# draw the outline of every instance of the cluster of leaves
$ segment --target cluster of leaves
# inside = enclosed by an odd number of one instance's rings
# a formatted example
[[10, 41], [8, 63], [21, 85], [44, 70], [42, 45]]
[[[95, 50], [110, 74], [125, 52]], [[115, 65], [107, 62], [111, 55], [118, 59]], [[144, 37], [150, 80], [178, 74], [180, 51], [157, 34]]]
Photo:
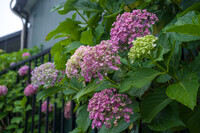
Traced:
[[27, 52], [31, 54], [32, 55], [33, 55], [37, 54], [40, 50], [39, 48], [35, 47], [34, 48], [28, 49], [24, 49], [20, 51], [9, 53], [0, 52], [0, 71], [1, 71], [11, 66], [9, 65], [12, 63], [16, 63], [25, 59], [26, 58], [22, 57], [22, 54]]
[[[170, 132], [185, 132], [198, 133], [200, 130], [200, 110], [199, 100], [200, 63], [199, 47], [200, 34], [199, 36], [200, 22], [199, 3], [195, 0], [188, 1], [186, 0], [144, 0], [117, 0], [100, 0], [96, 1], [84, 0], [69, 0], [56, 6], [52, 11], [57, 10], [59, 14], [64, 15], [74, 11], [72, 18], [67, 18], [54, 30], [47, 35], [46, 40], [61, 38], [63, 39], [54, 45], [50, 52], [54, 58], [54, 62], [58, 70], [65, 70], [65, 65], [67, 61], [77, 48], [83, 45], [88, 45], [93, 46], [99, 44], [101, 40], [106, 40], [110, 38], [109, 34], [112, 27], [112, 23], [116, 20], [116, 16], [121, 13], [135, 9], [146, 9], [150, 12], [154, 13], [158, 16], [159, 21], [153, 28], [153, 32], [158, 38], [157, 47], [150, 53], [150, 57], [134, 61], [132, 64], [126, 53], [122, 53], [120, 69], [118, 71], [110, 73], [101, 81], [97, 84], [97, 80], [93, 80], [89, 83], [85, 83], [81, 77], [78, 79], [71, 79], [64, 77], [60, 84], [42, 91], [37, 94], [38, 101], [47, 97], [47, 96], [54, 97], [53, 95], [59, 92], [59, 95], [76, 102], [76, 107], [74, 110], [77, 114], [76, 122], [77, 126], [71, 133], [91, 132], [91, 122], [87, 110], [88, 100], [92, 97], [94, 93], [104, 89], [113, 87], [117, 89], [119, 93], [126, 94], [130, 97], [133, 103], [132, 106], [134, 114], [131, 117], [130, 122], [126, 123], [123, 119], [119, 122], [117, 127], [113, 127], [108, 129], [104, 126], [99, 130], [100, 133], [115, 132], [123, 132], [128, 130], [131, 132]], [[56, 101], [54, 98], [52, 102]]]
[[[199, 93], [200, 65], [199, 44], [200, 36], [199, 31], [200, 27], [199, 10], [199, 4], [197, 1], [173, 0], [172, 1], [152, 0], [145, 1], [141, 0], [132, 0], [128, 1], [118, 0], [101, 0], [97, 1], [83, 0], [68, 0], [67, 2], [57, 5], [52, 11], [57, 10], [59, 14], [64, 15], [74, 10], [73, 18], [66, 18], [66, 20], [60, 23], [58, 27], [47, 35], [46, 40], [61, 38], [65, 38], [53, 46], [51, 53], [54, 57], [55, 63], [58, 69], [64, 70], [66, 62], [78, 47], [82, 45], [97, 45], [101, 40], [105, 40], [109, 38], [109, 33], [113, 23], [116, 19], [116, 16], [120, 13], [134, 9], [146, 9], [150, 12], [156, 13], [160, 21], [153, 28], [154, 33], [158, 38], [157, 48], [151, 54], [151, 58], [138, 60], [133, 63], [128, 59], [126, 55], [121, 56], [121, 65], [119, 70], [113, 73], [109, 73], [107, 77], [97, 85], [95, 80], [89, 83], [85, 84], [81, 78], [77, 79], [72, 79], [64, 78], [61, 85], [65, 87], [63, 91], [64, 96], [77, 102], [77, 120], [76, 118], [77, 128], [71, 132], [83, 132], [91, 130], [91, 121], [88, 116], [87, 107], [88, 101], [95, 92], [108, 88], [113, 87], [117, 88], [120, 93], [124, 93], [130, 96], [134, 103], [133, 107], [134, 113], [129, 123], [122, 121], [115, 127], [108, 129], [103, 126], [98, 132], [121, 132], [126, 129], [136, 132], [149, 132], [153, 131], [166, 132], [171, 132], [189, 129], [193, 133], [198, 133], [200, 127], [198, 118], [200, 105], [199, 104]], [[46, 91], [43, 96], [52, 95]]]

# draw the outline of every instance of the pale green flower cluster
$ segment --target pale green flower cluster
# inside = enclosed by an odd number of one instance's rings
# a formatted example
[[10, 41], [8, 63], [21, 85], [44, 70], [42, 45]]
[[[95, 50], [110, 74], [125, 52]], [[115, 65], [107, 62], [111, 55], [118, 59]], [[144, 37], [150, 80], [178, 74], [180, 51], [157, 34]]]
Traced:
[[143, 58], [146, 55], [150, 54], [150, 51], [157, 45], [154, 43], [157, 39], [157, 37], [155, 37], [152, 35], [147, 35], [143, 37], [137, 37], [136, 40], [133, 41], [133, 47], [131, 48], [129, 53], [128, 54], [128, 55], [130, 59], [134, 59], [134, 60], [139, 58]]

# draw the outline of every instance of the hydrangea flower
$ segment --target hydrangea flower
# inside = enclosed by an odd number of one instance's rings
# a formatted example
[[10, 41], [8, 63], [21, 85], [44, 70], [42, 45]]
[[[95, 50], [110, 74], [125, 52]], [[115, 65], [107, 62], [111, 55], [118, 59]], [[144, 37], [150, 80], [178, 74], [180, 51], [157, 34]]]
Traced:
[[26, 75], [28, 73], [29, 67], [30, 66], [25, 65], [23, 66], [19, 69], [19, 75], [22, 76]]
[[[47, 101], [44, 101], [42, 104], [41, 109], [42, 107], [41, 111], [44, 113], [46, 113], [47, 112]], [[53, 104], [49, 103], [49, 110], [48, 110], [50, 113], [53, 109]]]
[[90, 82], [92, 78], [92, 77], [97, 78], [97, 77], [101, 80], [103, 79], [103, 75], [107, 75], [107, 72], [113, 70], [118, 70], [117, 64], [120, 64], [120, 58], [117, 54], [118, 50], [118, 47], [112, 43], [114, 42], [110, 40], [106, 40], [108, 41], [100, 41], [102, 42], [98, 45], [92, 47], [86, 46], [88, 47], [82, 46], [76, 50], [74, 54], [68, 61], [66, 65], [66, 73], [69, 78], [76, 77], [74, 76], [78, 77], [80, 75], [84, 77], [86, 82]]
[[0, 85], [0, 96], [5, 95], [7, 94], [8, 90], [6, 86], [4, 85]]
[[81, 65], [83, 61], [83, 59], [85, 52], [89, 47], [90, 46], [85, 47], [87, 46], [80, 46], [71, 57], [67, 62], [66, 65], [66, 71], [67, 77], [71, 78], [74, 77], [78, 76], [78, 73]]
[[64, 116], [66, 119], [70, 119], [71, 117], [71, 101], [67, 102], [67, 104], [65, 106], [64, 112]]
[[46, 88], [54, 86], [56, 82], [59, 82], [61, 78], [59, 78], [59, 72], [56, 68], [55, 70], [55, 65], [53, 63], [49, 62], [44, 64], [43, 64], [38, 67], [35, 68], [32, 72], [32, 78], [31, 76], [32, 85], [37, 88], [41, 85], [45, 85], [43, 86], [46, 87]]
[[31, 84], [30, 84], [25, 88], [24, 92], [25, 96], [30, 96], [36, 93], [37, 89], [38, 88], [36, 88]]
[[118, 120], [122, 119], [122, 118], [127, 122], [131, 121], [130, 120], [130, 115], [133, 114], [133, 110], [128, 106], [132, 103], [131, 100], [126, 96], [128, 95], [121, 94], [117, 94], [115, 88], [111, 88], [109, 89], [105, 89], [98, 93], [95, 93], [91, 99], [89, 101], [87, 112], [88, 110], [90, 119], [93, 119], [92, 124], [92, 128], [96, 127], [99, 128], [101, 128], [103, 124], [104, 125], [108, 128], [109, 128], [112, 126], [112, 122], [111, 124], [112, 120], [115, 127], [116, 126], [118, 125]]
[[27, 53], [23, 53], [22, 56], [23, 57], [30, 57], [32, 55], [30, 53], [26, 52]]
[[153, 24], [155, 24], [156, 21], [158, 21], [158, 19], [155, 14], [147, 12], [146, 9], [142, 10], [138, 9], [140, 10], [133, 10], [132, 13], [128, 12], [126, 12], [121, 15], [120, 14], [117, 16], [117, 20], [113, 24], [114, 27], [112, 28], [110, 33], [111, 37], [111, 40], [115, 40], [119, 46], [120, 45], [122, 48], [127, 49], [126, 44], [128, 44], [128, 47], [131, 48], [132, 46], [131, 42], [138, 37], [140, 37], [151, 34], [150, 33], [150, 29]]
[[130, 59], [134, 59], [141, 58], [148, 54], [150, 54], [150, 51], [157, 45], [154, 43], [157, 39], [157, 37], [155, 37], [152, 35], [147, 35], [143, 37], [138, 37], [134, 42], [133, 40], [133, 44], [134, 46], [130, 49], [130, 53], [129, 51], [128, 55]]

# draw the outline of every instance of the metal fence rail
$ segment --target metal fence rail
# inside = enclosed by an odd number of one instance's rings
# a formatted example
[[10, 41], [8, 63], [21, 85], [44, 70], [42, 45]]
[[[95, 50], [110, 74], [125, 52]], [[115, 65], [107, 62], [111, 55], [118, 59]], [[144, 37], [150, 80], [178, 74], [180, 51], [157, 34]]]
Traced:
[[[43, 123], [42, 122], [42, 111], [41, 113], [42, 100], [39, 101], [39, 106], [37, 106], [36, 98], [37, 94], [34, 94], [34, 95], [27, 98], [27, 104], [25, 105], [32, 104], [32, 110], [28, 111], [26, 111], [24, 123], [25, 127], [24, 128], [24, 133], [33, 133], [35, 132], [35, 128], [38, 128], [37, 131], [39, 133], [43, 132], [48, 133], [49, 129], [49, 110], [50, 98], [48, 97], [46, 98], [47, 102], [47, 111], [45, 115], [45, 123]], [[43, 51], [20, 62], [19, 62], [12, 66], [0, 72], [0, 76], [7, 73], [10, 70], [18, 71], [20, 67], [26, 64], [29, 66], [28, 75], [28, 79], [27, 81], [29, 85], [31, 82], [31, 67], [33, 64], [35, 68], [36, 66], [37, 68], [38, 64], [42, 64], [45, 63], [44, 57], [47, 56], [48, 56], [48, 62], [50, 62], [52, 61], [50, 52], [50, 48], [48, 49]], [[60, 98], [62, 99], [62, 108], [58, 110], [57, 103], [58, 102], [54, 102], [53, 105], [54, 109], [53, 110], [53, 121], [51, 124], [51, 129], [53, 133], [64, 133], [65, 131], [64, 111], [65, 106], [65, 102], [64, 98]], [[70, 121], [71, 125], [70, 130], [72, 130], [76, 127], [75, 120], [75, 115], [73, 112], [75, 105], [74, 101], [72, 101], [71, 104], [71, 117]], [[19, 83], [21, 81], [19, 80], [24, 80], [24, 77], [20, 77], [18, 73], [17, 75], [17, 81], [15, 82]], [[38, 114], [38, 121], [39, 122], [35, 123], [35, 115]], [[45, 124], [45, 131], [44, 131], [40, 128]], [[60, 117], [60, 125], [58, 121], [59, 113], [61, 114]], [[57, 94], [55, 94], [54, 98], [57, 98]], [[31, 119], [31, 123], [27, 120]], [[18, 125], [21, 127], [22, 123]], [[21, 85], [24, 86], [24, 84]], [[38, 110], [35, 109], [38, 108]], [[36, 125], [37, 123], [37, 127]]]

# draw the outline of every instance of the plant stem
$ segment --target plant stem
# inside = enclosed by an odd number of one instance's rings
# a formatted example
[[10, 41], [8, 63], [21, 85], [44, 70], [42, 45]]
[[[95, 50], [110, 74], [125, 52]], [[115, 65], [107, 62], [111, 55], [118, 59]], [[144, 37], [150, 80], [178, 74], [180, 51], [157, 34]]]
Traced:
[[109, 14], [113, 14], [112, 13], [106, 5], [104, 3], [104, 6], [106, 10]]
[[87, 24], [88, 24], [88, 22], [82, 14], [77, 10], [76, 11]]
[[117, 83], [109, 78], [110, 77], [104, 76], [104, 78], [108, 81], [109, 81], [114, 84], [117, 85]]
[[179, 81], [177, 77], [168, 72], [169, 71], [165, 69], [159, 64], [157, 62], [151, 55], [149, 55], [150, 59], [154, 61], [152, 62], [155, 62], [155, 65], [159, 68], [164, 71], [164, 73], [168, 74], [173, 78], [178, 81]]
[[73, 90], [78, 91], [79, 91], [79, 90], [73, 87], [63, 84], [60, 84], [67, 87]]

